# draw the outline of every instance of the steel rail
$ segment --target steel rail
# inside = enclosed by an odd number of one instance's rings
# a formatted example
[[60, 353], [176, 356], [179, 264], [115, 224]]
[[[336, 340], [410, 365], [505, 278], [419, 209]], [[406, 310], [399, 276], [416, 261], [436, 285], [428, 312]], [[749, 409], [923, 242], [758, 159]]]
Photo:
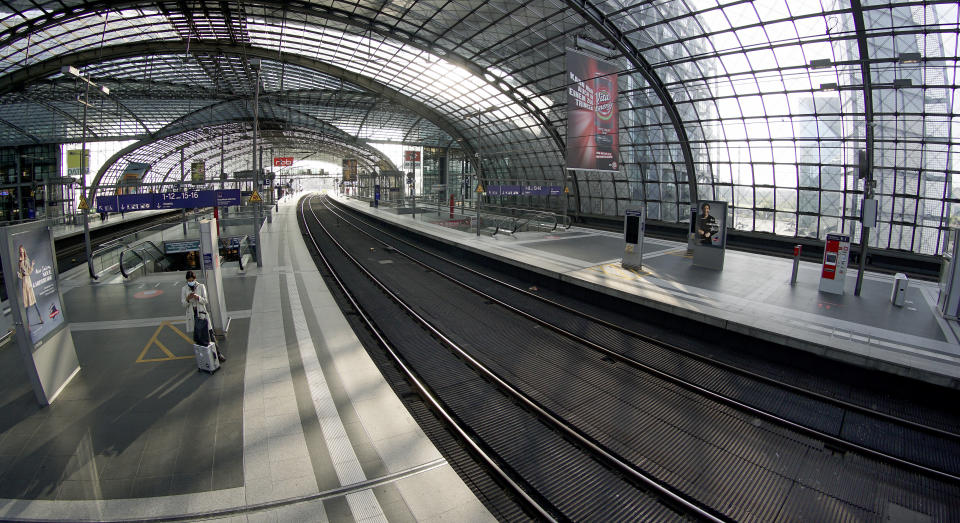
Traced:
[[603, 458], [621, 472], [634, 479], [696, 516], [712, 522], [728, 521], [722, 516], [716, 515], [711, 511], [649, 476], [630, 463], [623, 460], [543, 407], [502, 378], [444, 334], [433, 324], [418, 313], [408, 304], [391, 290], [345, 249], [322, 224], [311, 206], [311, 211], [320, 226], [336, 246], [348, 258], [389, 297], [436, 337], [460, 356], [475, 369], [553, 426]]
[[[621, 354], [513, 306], [416, 259], [390, 245], [390, 247], [397, 253], [462, 287], [510, 311], [556, 332], [596, 351], [674, 384], [740, 410], [812, 437], [827, 441], [841, 447], [908, 469], [951, 482], [960, 483], [960, 476], [894, 456], [811, 428], [698, 385]], [[373, 236], [350, 223], [358, 230], [385, 245], [389, 245]]]
[[483, 273], [452, 260], [426, 250], [382, 229], [378, 229], [386, 235], [411, 247], [492, 282], [506, 287], [542, 302], [559, 308], [567, 312], [609, 328], [705, 363], [710, 364], [749, 378], [846, 409], [883, 419], [887, 421], [946, 438], [960, 441], [960, 434], [907, 419], [813, 391], [748, 370], [736, 366], [692, 351], [610, 322], [531, 292]]
[[[523, 489], [481, 446], [456, 420], [450, 412], [443, 406], [429, 387], [421, 381], [415, 372], [410, 368], [359, 303], [344, 283], [320, 248], [306, 220], [305, 209], [307, 202], [311, 202], [315, 196], [308, 196], [301, 200], [301, 217], [304, 221], [305, 229], [317, 254], [321, 259], [340, 290], [380, 344], [404, 373], [409, 381], [416, 387], [420, 394], [474, 452], [541, 517], [548, 521], [555, 522], [555, 518]], [[379, 285], [395, 299], [398, 299], [354, 259], [322, 224], [310, 204], [310, 210], [317, 223], [328, 237], [337, 245], [340, 250], [370, 278]]]

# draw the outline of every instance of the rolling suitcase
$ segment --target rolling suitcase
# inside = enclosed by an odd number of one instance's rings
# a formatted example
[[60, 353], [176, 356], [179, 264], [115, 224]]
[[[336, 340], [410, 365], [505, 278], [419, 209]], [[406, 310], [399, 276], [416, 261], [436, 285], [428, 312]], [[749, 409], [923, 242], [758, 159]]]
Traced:
[[218, 358], [216, 345], [213, 341], [206, 345], [194, 345], [195, 354], [198, 368], [198, 371], [205, 371], [211, 374], [220, 368], [220, 363]]

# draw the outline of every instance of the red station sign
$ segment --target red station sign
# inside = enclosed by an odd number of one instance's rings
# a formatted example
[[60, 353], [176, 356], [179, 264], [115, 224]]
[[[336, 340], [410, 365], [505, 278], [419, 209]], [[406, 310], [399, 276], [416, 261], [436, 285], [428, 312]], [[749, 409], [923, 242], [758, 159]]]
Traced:
[[289, 167], [293, 165], [294, 159], [293, 157], [273, 157], [273, 166], [278, 167]]

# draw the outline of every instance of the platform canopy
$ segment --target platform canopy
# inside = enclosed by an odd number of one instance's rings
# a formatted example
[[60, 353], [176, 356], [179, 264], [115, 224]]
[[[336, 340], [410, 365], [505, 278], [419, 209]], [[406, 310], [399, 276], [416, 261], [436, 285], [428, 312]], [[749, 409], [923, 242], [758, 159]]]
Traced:
[[[261, 60], [261, 112], [273, 126], [263, 145], [277, 151], [311, 148], [318, 154], [340, 155], [348, 148], [366, 161], [378, 161], [371, 141], [459, 149], [462, 159], [482, 152], [487, 183], [570, 185], [580, 214], [619, 216], [628, 208], [645, 207], [651, 220], [682, 221], [696, 199], [728, 201], [735, 229], [823, 239], [830, 232], [860, 233], [855, 225], [865, 184], [857, 178], [858, 151], [876, 185], [881, 221], [870, 238], [871, 246], [927, 254], [940, 253], [946, 229], [957, 222], [960, 117], [957, 110], [958, 7], [956, 1], [710, 0], [623, 1], [617, 0], [202, 1], [136, 2], [9, 0], [0, 5], [0, 146], [79, 142], [82, 82], [59, 72], [67, 64], [111, 92], [94, 98], [86, 135], [94, 140], [138, 140], [141, 159], [154, 139], [210, 151], [229, 129], [238, 160], [252, 143], [244, 138], [256, 80], [251, 59]], [[613, 63], [619, 71], [620, 168], [618, 172], [565, 171], [566, 97], [565, 51], [576, 47]], [[108, 183], [125, 161], [141, 161], [132, 157], [104, 170], [101, 181]], [[165, 169], [151, 169], [150, 181], [168, 178]]]

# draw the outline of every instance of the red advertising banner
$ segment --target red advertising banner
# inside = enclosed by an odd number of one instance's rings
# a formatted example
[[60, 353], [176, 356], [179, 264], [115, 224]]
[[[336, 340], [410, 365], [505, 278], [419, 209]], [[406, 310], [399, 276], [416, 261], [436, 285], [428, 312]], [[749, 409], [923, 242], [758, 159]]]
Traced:
[[566, 55], [568, 92], [567, 153], [566, 169], [619, 171], [619, 146], [618, 135], [619, 125], [617, 99], [617, 67], [587, 55], [568, 50]]
[[293, 157], [273, 157], [273, 166], [278, 167], [289, 167], [293, 165], [294, 159]]

